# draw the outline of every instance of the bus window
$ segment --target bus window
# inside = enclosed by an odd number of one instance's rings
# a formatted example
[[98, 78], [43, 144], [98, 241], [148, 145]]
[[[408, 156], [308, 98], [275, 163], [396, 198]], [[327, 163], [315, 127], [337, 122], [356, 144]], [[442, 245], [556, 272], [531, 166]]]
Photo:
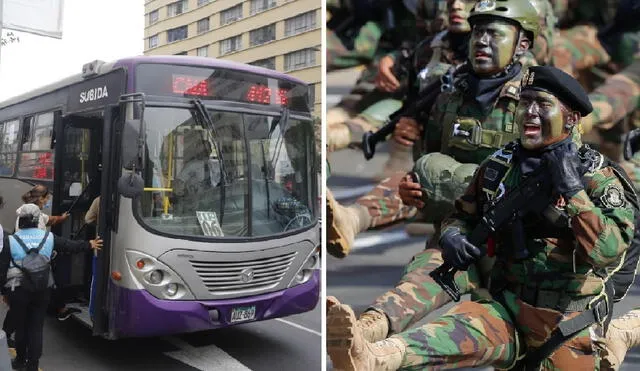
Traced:
[[13, 120], [1, 124], [0, 129], [0, 175], [5, 176], [12, 176], [14, 173], [16, 163], [17, 153], [19, 125], [19, 120]]
[[[18, 168], [18, 177], [31, 178], [46, 180], [53, 180], [53, 174], [54, 153], [51, 149], [53, 136], [53, 111], [47, 113], [36, 115], [35, 126], [32, 121], [28, 123], [26, 119], [23, 134], [23, 143], [22, 147], [23, 151], [20, 156], [20, 162]], [[26, 129], [31, 127], [35, 129], [28, 131], [34, 133], [29, 137]]]
[[21, 143], [20, 147], [21, 151], [31, 151], [31, 136], [33, 132], [34, 128], [35, 118], [34, 116], [29, 116], [24, 118], [22, 128]]

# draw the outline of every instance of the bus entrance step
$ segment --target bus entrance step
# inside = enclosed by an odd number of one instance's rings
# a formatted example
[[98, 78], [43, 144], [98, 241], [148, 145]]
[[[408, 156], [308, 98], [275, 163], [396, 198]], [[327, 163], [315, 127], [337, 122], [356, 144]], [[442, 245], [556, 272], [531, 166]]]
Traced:
[[66, 307], [78, 309], [80, 311], [71, 315], [78, 320], [87, 327], [92, 328], [93, 324], [89, 312], [89, 308], [87, 304], [77, 303], [69, 303]]

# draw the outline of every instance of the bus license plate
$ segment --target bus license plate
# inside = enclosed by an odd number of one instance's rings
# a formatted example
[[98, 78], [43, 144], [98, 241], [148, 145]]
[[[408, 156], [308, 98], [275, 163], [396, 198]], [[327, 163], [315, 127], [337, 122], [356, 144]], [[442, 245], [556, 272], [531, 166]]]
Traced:
[[231, 322], [238, 322], [251, 320], [255, 319], [256, 309], [254, 305], [249, 307], [243, 307], [233, 308], [231, 314]]

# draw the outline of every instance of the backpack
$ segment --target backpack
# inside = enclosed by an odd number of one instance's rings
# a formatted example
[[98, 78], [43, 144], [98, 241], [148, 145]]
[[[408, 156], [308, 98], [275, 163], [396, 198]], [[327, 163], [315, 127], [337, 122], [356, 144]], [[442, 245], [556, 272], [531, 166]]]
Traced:
[[40, 253], [48, 237], [49, 233], [47, 230], [43, 239], [40, 243], [37, 248], [33, 248], [29, 249], [19, 236], [15, 235], [10, 236], [22, 247], [26, 255], [23, 259], [21, 266], [18, 266], [11, 255], [11, 260], [14, 266], [15, 266], [21, 270], [25, 278], [21, 282], [21, 286], [26, 290], [30, 292], [35, 292], [47, 289], [49, 286], [51, 271], [50, 259]]

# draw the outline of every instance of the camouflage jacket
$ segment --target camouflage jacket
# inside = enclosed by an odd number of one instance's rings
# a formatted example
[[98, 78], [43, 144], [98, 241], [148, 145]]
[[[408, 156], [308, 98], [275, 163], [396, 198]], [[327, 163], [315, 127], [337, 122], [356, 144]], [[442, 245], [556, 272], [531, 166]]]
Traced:
[[492, 107], [488, 112], [484, 111], [470, 94], [465, 94], [466, 88], [466, 74], [462, 73], [454, 82], [455, 91], [451, 92], [446, 91], [439, 94], [424, 124], [424, 131], [423, 140], [414, 146], [414, 160], [425, 154], [435, 152], [439, 152], [449, 155], [458, 161], [464, 163], [480, 163], [499, 148], [519, 137], [518, 129], [514, 124], [515, 111], [519, 98], [519, 86], [524, 67], [517, 75], [503, 85]]
[[[601, 272], [601, 268], [614, 264], [629, 246], [634, 234], [634, 210], [625, 195], [623, 183], [624, 179], [618, 176], [612, 167], [603, 166], [602, 155], [591, 149], [590, 154], [582, 161], [589, 164], [589, 170], [582, 178], [585, 188], [566, 201], [560, 196], [549, 195], [553, 205], [567, 214], [570, 227], [557, 229], [554, 237], [548, 237], [551, 224], [540, 217], [529, 215], [523, 218], [525, 241], [528, 257], [519, 260], [514, 257], [514, 247], [510, 228], [501, 228], [495, 235], [495, 254], [502, 269], [493, 269], [492, 286], [499, 282], [516, 295], [525, 287], [559, 293], [561, 297], [574, 298], [601, 294], [604, 280], [593, 271]], [[484, 175], [489, 161], [485, 161], [479, 168], [464, 195], [456, 201], [457, 214], [443, 223], [443, 233], [447, 228], [458, 227], [464, 233], [470, 233], [488, 204], [492, 201], [493, 195], [485, 189], [488, 182]], [[523, 180], [517, 155], [509, 156], [502, 152], [498, 152], [499, 157], [513, 163], [500, 184], [506, 194]]]

